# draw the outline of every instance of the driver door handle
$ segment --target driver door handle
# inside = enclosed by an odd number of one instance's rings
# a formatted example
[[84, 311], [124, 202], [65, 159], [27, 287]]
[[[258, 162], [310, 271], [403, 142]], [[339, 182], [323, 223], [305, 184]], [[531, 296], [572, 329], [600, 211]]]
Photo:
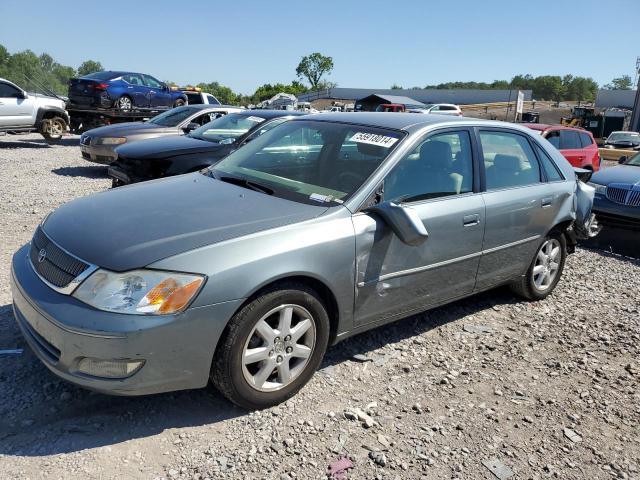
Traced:
[[546, 198], [542, 198], [541, 203], [542, 208], [550, 207], [551, 206], [553, 201], [553, 197], [544, 197]]
[[480, 222], [480, 215], [478, 214], [472, 214], [468, 215], [463, 216], [463, 226], [466, 227], [474, 226], [479, 224]]

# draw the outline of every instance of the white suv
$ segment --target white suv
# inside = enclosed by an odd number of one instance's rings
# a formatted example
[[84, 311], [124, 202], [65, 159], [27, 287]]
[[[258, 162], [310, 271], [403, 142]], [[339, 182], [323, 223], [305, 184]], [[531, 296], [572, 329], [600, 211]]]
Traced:
[[451, 115], [456, 116], [461, 116], [463, 115], [460, 107], [454, 104], [447, 104], [441, 103], [439, 104], [427, 104], [426, 108], [418, 109], [414, 109], [410, 111], [413, 112], [429, 114]]
[[69, 123], [69, 117], [65, 109], [65, 101], [60, 98], [32, 93], [28, 93], [10, 81], [0, 78], [0, 132], [16, 133], [16, 132], [39, 131], [47, 140], [59, 140], [67, 130]]

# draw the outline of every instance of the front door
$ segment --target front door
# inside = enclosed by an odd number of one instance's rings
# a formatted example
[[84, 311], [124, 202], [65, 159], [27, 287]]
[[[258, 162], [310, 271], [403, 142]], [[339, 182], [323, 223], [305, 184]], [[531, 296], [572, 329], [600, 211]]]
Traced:
[[14, 86], [4, 82], [0, 82], [0, 126], [30, 126], [34, 124], [33, 111], [33, 102], [32, 98], [21, 98], [23, 95], [21, 91]]
[[525, 135], [503, 130], [480, 130], [479, 137], [484, 163], [486, 183], [486, 191], [483, 195], [486, 207], [486, 222], [482, 256], [478, 273], [477, 289], [483, 289], [503, 283], [525, 273], [532, 260], [534, 255], [567, 196], [563, 184], [548, 182], [534, 151], [534, 147]]
[[170, 92], [166, 86], [155, 78], [148, 75], [144, 75], [145, 84], [149, 89], [150, 106], [153, 108], [161, 108], [166, 107], [171, 109], [172, 105]]
[[419, 141], [415, 149], [398, 163], [384, 180], [384, 201], [401, 202], [417, 211], [429, 234], [426, 241], [417, 247], [404, 244], [390, 229], [381, 218], [361, 212], [353, 216], [356, 239], [356, 286], [355, 319], [357, 325], [390, 320], [469, 294], [473, 291], [481, 252], [485, 219], [485, 210], [482, 195], [479, 191], [478, 169], [474, 167], [471, 132], [466, 129], [437, 131]]

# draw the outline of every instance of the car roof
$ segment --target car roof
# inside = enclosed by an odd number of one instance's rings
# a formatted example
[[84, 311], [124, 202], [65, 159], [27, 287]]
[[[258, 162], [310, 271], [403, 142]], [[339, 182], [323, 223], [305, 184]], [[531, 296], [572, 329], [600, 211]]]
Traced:
[[239, 115], [253, 116], [257, 116], [262, 118], [267, 119], [275, 118], [285, 116], [300, 116], [309, 115], [305, 112], [290, 110], [273, 110], [253, 109], [251, 110], [244, 110], [241, 112], [234, 112]]
[[344, 123], [349, 123], [365, 125], [375, 127], [403, 130], [415, 130], [425, 126], [458, 122], [471, 121], [481, 123], [488, 122], [484, 120], [462, 117], [417, 113], [375, 112], [343, 112], [339, 113], [327, 113], [306, 115], [304, 120], [314, 120]]
[[557, 125], [536, 123], [521, 123], [521, 125], [533, 130], [545, 131], [548, 130], [570, 130], [579, 132], [584, 133], [589, 133], [588, 131], [582, 128], [578, 127], [573, 127], [561, 125]]

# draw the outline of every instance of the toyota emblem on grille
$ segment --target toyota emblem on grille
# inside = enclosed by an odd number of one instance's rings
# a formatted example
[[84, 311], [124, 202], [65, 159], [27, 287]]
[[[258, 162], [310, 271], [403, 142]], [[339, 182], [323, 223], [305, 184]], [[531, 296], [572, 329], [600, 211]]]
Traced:
[[41, 249], [38, 254], [38, 263], [42, 263], [45, 260], [46, 256], [46, 251], [45, 249]]

